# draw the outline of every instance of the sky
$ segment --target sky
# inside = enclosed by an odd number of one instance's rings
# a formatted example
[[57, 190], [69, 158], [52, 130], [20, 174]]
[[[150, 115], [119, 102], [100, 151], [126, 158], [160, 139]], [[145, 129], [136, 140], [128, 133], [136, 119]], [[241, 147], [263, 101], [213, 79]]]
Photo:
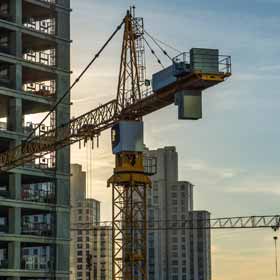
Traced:
[[[136, 5], [138, 15], [145, 17], [145, 29], [157, 38], [183, 51], [187, 51], [193, 47], [218, 48], [222, 54], [232, 55], [233, 76], [226, 82], [208, 90], [203, 93], [203, 119], [198, 121], [178, 121], [176, 107], [172, 105], [145, 118], [145, 143], [151, 149], [167, 146], [176, 146], [179, 156], [179, 180], [187, 180], [195, 184], [195, 208], [211, 211], [213, 217], [279, 214], [280, 187], [279, 178], [280, 154], [278, 145], [280, 134], [277, 112], [280, 105], [279, 83], [280, 57], [280, 0], [225, 0], [221, 1], [201, 0], [192, 1], [188, 0], [132, 0], [72, 0], [72, 62], [73, 80], [101, 46], [120, 22], [129, 6]], [[256, 230], [228, 231], [218, 230], [212, 232], [213, 280], [240, 280], [244, 279], [269, 280], [275, 279], [274, 270], [273, 231], [260, 229]], [[92, 109], [116, 96], [122, 34], [120, 32], [72, 93], [72, 115], [77, 116]], [[100, 200], [102, 204], [102, 220], [111, 220], [111, 189], [106, 188], [106, 182], [112, 173], [114, 165], [114, 159], [111, 153], [109, 130], [101, 136], [99, 149], [88, 148], [79, 150], [77, 146], [72, 147], [72, 163], [81, 163], [88, 173], [89, 195]], [[147, 56], [147, 74], [150, 76], [161, 69], [152, 56]], [[171, 50], [167, 49], [171, 56], [177, 54]], [[163, 63], [168, 66], [169, 61], [163, 58]]]

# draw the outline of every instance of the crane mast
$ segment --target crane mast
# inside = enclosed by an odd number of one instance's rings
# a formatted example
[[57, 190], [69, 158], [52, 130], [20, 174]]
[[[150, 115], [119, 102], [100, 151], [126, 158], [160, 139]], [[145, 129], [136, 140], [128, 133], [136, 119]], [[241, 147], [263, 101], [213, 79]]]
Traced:
[[145, 173], [143, 155], [144, 148], [143, 139], [143, 125], [141, 121], [141, 115], [139, 107], [129, 112], [125, 110], [127, 106], [132, 106], [141, 99], [141, 91], [139, 71], [139, 62], [144, 60], [139, 55], [136, 50], [136, 42], [140, 42], [142, 34], [135, 24], [131, 9], [127, 14], [125, 21], [118, 87], [117, 98], [117, 109], [121, 115], [120, 121], [112, 128], [112, 138], [113, 152], [115, 155], [115, 167], [113, 176], [108, 181], [108, 186], [112, 186], [112, 230], [113, 250], [112, 254], [113, 260], [112, 275], [114, 280], [120, 279], [131, 280], [147, 280], [146, 256], [147, 240], [147, 211], [146, 200], [147, 188], [151, 186], [151, 182], [149, 178]]

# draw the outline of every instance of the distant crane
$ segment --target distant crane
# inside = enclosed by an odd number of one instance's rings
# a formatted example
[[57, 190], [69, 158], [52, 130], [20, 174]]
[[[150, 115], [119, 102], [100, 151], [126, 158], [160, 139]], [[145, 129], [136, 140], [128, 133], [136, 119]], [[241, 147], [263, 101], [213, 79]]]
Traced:
[[122, 23], [74, 84], [75, 85], [99, 55], [111, 39], [124, 24], [124, 30], [118, 86], [116, 98], [63, 125], [28, 139], [20, 145], [0, 154], [0, 171], [6, 171], [42, 157], [74, 143], [83, 141], [88, 142], [100, 137], [100, 133], [112, 127], [112, 145], [116, 160], [114, 174], [108, 181], [108, 185], [112, 187], [113, 205], [113, 279], [138, 280], [147, 280], [146, 235], [147, 231], [146, 194], [147, 188], [151, 186], [149, 175], [156, 171], [145, 168], [143, 153], [143, 117], [175, 102], [178, 107], [179, 118], [195, 120], [202, 118], [201, 92], [222, 82], [231, 75], [231, 58], [227, 56], [220, 56], [218, 50], [204, 49], [192, 49], [190, 53], [183, 53], [173, 59], [163, 50], [164, 54], [172, 60], [171, 66], [153, 75], [151, 92], [142, 89], [150, 83], [145, 76], [145, 63], [143, 46], [146, 41], [143, 19], [135, 17], [134, 10], [132, 7], [127, 13]]

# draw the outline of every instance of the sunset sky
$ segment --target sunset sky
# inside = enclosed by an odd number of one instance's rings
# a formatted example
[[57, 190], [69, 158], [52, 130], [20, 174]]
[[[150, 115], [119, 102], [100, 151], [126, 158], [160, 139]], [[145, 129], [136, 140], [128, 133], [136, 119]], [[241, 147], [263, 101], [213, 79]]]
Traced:
[[[151, 149], [167, 146], [176, 146], [179, 156], [179, 165], [180, 179], [192, 182], [195, 186], [195, 208], [211, 211], [213, 217], [253, 215], [279, 214], [280, 188], [280, 157], [279, 144], [280, 132], [277, 113], [280, 107], [279, 77], [280, 65], [280, 0], [225, 0], [221, 1], [201, 0], [175, 0], [171, 1], [161, 0], [72, 0], [72, 67], [74, 79], [93, 56], [120, 22], [129, 5], [136, 4], [138, 16], [144, 16], [146, 30], [161, 40], [170, 44], [183, 51], [187, 51], [193, 47], [219, 48], [221, 53], [231, 55], [233, 63], [233, 77], [224, 83], [204, 92], [203, 103], [203, 119], [199, 121], [178, 121], [176, 106], [170, 106], [145, 118], [145, 143]], [[275, 280], [274, 269], [273, 231], [260, 229], [236, 231], [222, 230], [213, 231], [213, 280]], [[120, 59], [121, 35], [120, 32], [87, 75], [72, 92], [72, 115], [77, 116], [115, 97]], [[100, 140], [101, 146], [90, 153], [88, 148], [80, 150], [75, 146], [72, 150], [72, 163], [80, 163], [92, 175], [88, 178], [91, 184], [89, 195], [102, 201], [103, 220], [111, 220], [111, 190], [106, 188], [106, 181], [112, 173], [114, 162], [111, 152], [109, 131], [102, 135]], [[160, 69], [153, 57], [147, 56], [147, 76]], [[168, 60], [163, 59], [164, 64], [168, 66]], [[170, 51], [171, 56], [177, 54]]]

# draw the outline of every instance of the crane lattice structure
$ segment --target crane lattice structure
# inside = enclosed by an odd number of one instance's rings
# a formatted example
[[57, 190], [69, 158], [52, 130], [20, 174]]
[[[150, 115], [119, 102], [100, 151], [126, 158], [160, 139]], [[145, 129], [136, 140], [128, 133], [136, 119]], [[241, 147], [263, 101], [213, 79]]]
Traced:
[[[249, 216], [231, 217], [227, 217], [207, 219], [196, 219], [196, 226], [193, 226], [193, 220], [179, 220], [175, 221], [165, 220], [158, 221], [156, 220], [147, 222], [147, 230], [155, 231], [158, 230], [178, 230], [183, 229], [188, 230], [211, 229], [211, 230], [222, 229], [257, 229], [261, 228], [266, 229], [271, 229], [275, 231], [279, 230], [280, 226], [280, 215], [268, 215], [264, 216], [263, 215], [259, 216]], [[91, 227], [96, 225], [96, 228], [91, 230], [99, 230], [102, 226], [108, 230], [113, 230], [113, 221], [105, 221], [93, 225], [92, 223], [75, 223], [75, 227], [71, 228], [72, 231], [79, 230], [87, 230]], [[130, 228], [124, 228], [124, 230], [130, 230]]]
[[[218, 71], [202, 70], [198, 68], [201, 63], [192, 68], [185, 69], [188, 65], [185, 60], [178, 62], [174, 59], [173, 63], [180, 71], [169, 84], [159, 89], [143, 94], [141, 87], [143, 83], [143, 56], [144, 49], [140, 46], [143, 42], [142, 37], [144, 36], [143, 25], [139, 27], [139, 19], [135, 18], [131, 9], [125, 17], [122, 23], [114, 34], [124, 25], [124, 31], [117, 96], [118, 97], [80, 116], [61, 126], [29, 138], [20, 145], [0, 154], [0, 171], [8, 171], [17, 167], [23, 166], [28, 163], [77, 142], [86, 141], [93, 141], [104, 131], [117, 125], [123, 121], [132, 121], [141, 123], [143, 117], [169, 105], [173, 103], [178, 92], [195, 91], [201, 92], [206, 89], [222, 82], [231, 75], [231, 66], [230, 57], [224, 56], [220, 62], [217, 55], [217, 68], [222, 64], [226, 67]], [[129, 151], [116, 152], [116, 164], [113, 175], [107, 183], [112, 186], [113, 198], [113, 279], [138, 280], [147, 280], [146, 255], [146, 240], [147, 226], [146, 203], [146, 190], [152, 184], [144, 167], [142, 151]], [[75, 84], [79, 81], [80, 77], [73, 83]], [[86, 69], [92, 64], [94, 59]], [[183, 57], [187, 56], [184, 52]]]

